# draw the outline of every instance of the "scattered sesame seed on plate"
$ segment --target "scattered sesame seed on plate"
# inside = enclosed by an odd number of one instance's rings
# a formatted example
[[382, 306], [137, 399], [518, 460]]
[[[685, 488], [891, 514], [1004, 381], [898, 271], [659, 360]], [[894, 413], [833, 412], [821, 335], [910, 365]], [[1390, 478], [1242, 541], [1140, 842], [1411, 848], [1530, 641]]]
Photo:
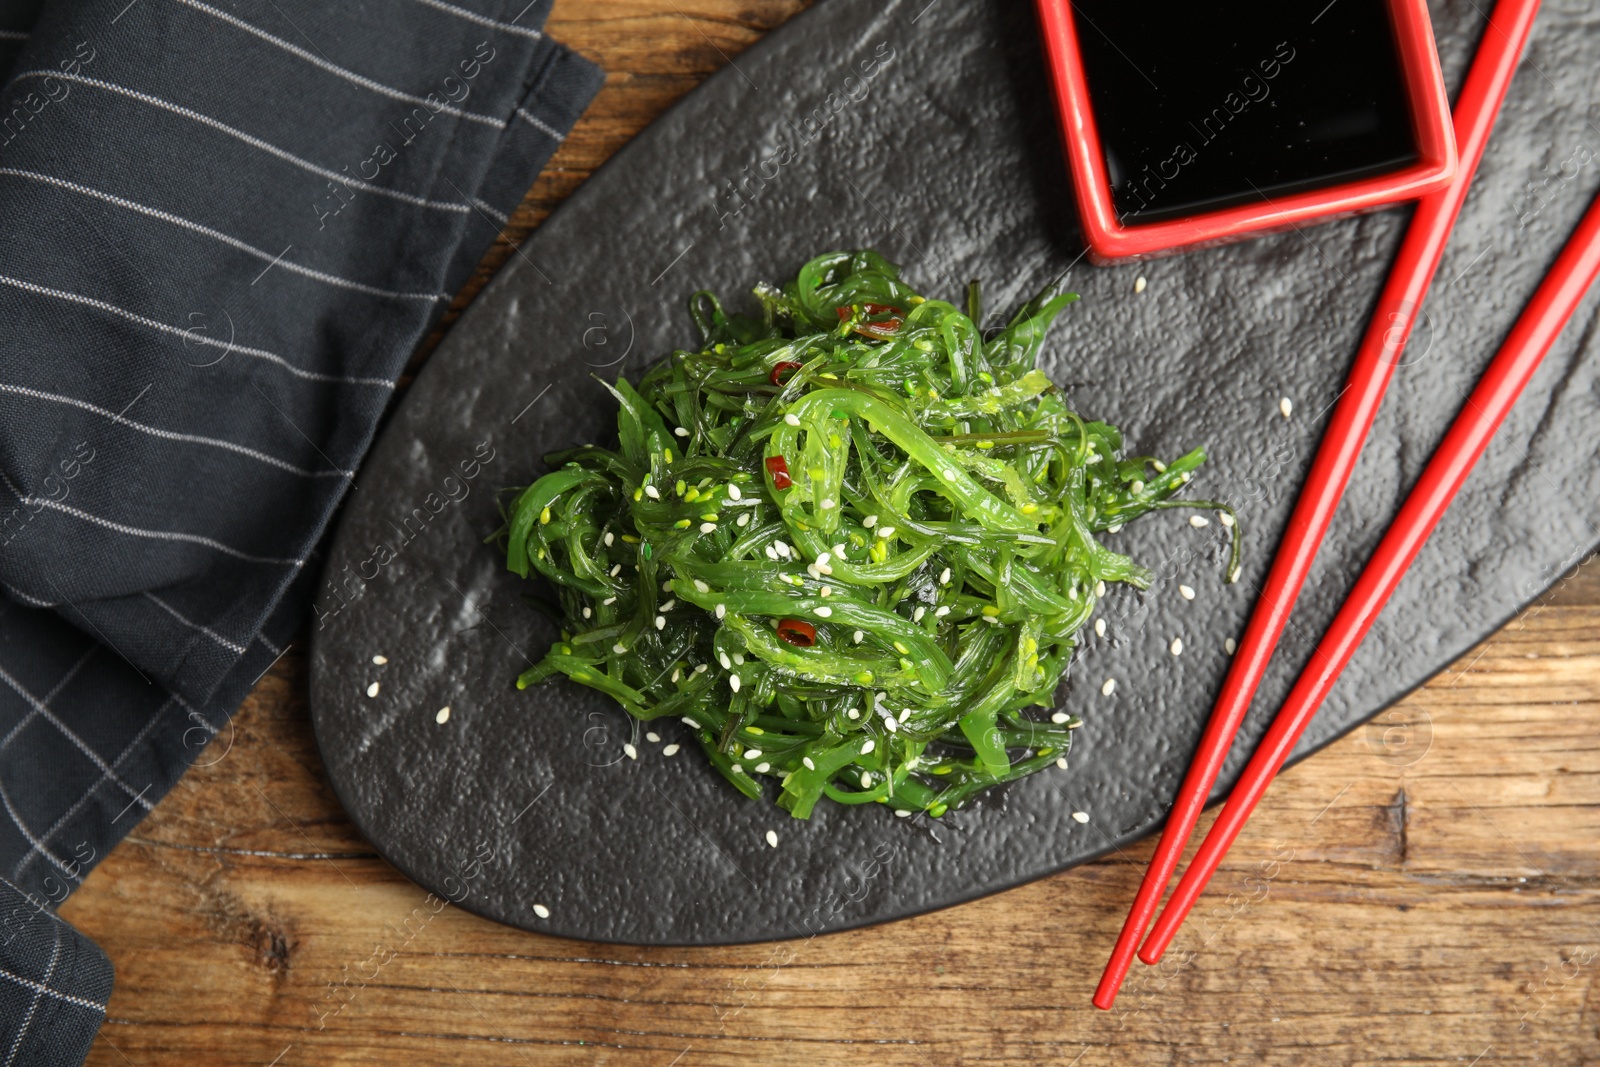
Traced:
[[1221, 512], [1219, 515], [1219, 520], [1224, 527], [1233, 527], [1235, 521], [1233, 516], [1227, 512]]
[[1069, 715], [1061, 711], [1055, 711], [1050, 717], [1052, 722], [1058, 724], [1066, 723], [1069, 719]]
[[1089, 821], [1089, 816], [1086, 812], [1078, 811], [1077, 812], [1073, 812], [1071, 816], [1073, 820], [1081, 824], [1087, 824]]
[[1291, 399], [1287, 397], [1282, 397], [1279, 403], [1279, 409], [1283, 417], [1286, 419], [1290, 418], [1292, 414], [1293, 406]]
[[847, 711], [847, 717], [853, 720], [858, 720], [860, 717], [860, 709], [852, 708]]
[[951, 577], [951, 570], [949, 567], [945, 567], [942, 571], [939, 580], [940, 584], [949, 584]]
[[1224, 648], [1227, 654], [1232, 655], [1236, 651], [1237, 645], [1236, 640], [1230, 637], [1225, 639], [1224, 644]]
[[746, 512], [739, 515], [735, 524], [739, 527], [744, 527], [748, 525], [750, 520], [750, 514]]
[[858, 644], [862, 643], [864, 641], [865, 635], [864, 631], [860, 630], [855, 630], [853, 634], [853, 643]]
[[376, 665], [385, 665], [388, 661], [387, 657], [381, 654], [372, 656], [372, 663]]
[[1109, 697], [1115, 692], [1117, 682], [1115, 678], [1107, 678], [1102, 685], [1101, 690], [1102, 695]]
[[533, 912], [541, 919], [547, 919], [551, 915], [549, 910], [544, 904], [533, 904]]
[[1187, 585], [1179, 584], [1179, 592], [1182, 597], [1187, 600], [1195, 600], [1195, 589]]
[[1141, 293], [1146, 290], [1147, 282], [1146, 277], [1142, 276], [1137, 277], [1134, 284], [1134, 291], [1137, 293]]
[[725, 618], [726, 614], [726, 604], [720, 603], [716, 605], [714, 613], [719, 620]]
[[875, 748], [875, 741], [869, 738], [864, 743], [862, 747], [862, 754], [870, 754]]
[[653, 500], [660, 500], [660, 491], [653, 485], [646, 485], [644, 488], [645, 494]]
[[769, 847], [776, 848], [778, 844], [778, 837], [775, 831], [769, 829], [765, 834], [765, 839]]
[[373, 698], [377, 696], [380, 688], [379, 683], [375, 681], [370, 684], [366, 689], [366, 694], [369, 698]]
[[678, 743], [670, 743], [663, 748], [662, 753], [665, 756], [669, 757], [674, 755], [679, 751], [680, 747]]
[[445, 706], [438, 711], [435, 716], [436, 723], [441, 725], [446, 723], [449, 719], [451, 714], [451, 707]]
[[1095, 588], [1095, 593], [1096, 597], [1104, 597], [1106, 593], [1106, 586], [1103, 580], [1097, 580]]
[[869, 514], [863, 518], [862, 523], [863, 527], [869, 529], [873, 528], [876, 524], [878, 520], [877, 514]]
[[714, 532], [717, 528], [716, 523], [708, 521], [701, 523], [699, 527], [700, 533], [707, 534]]
[[674, 429], [674, 434], [679, 437], [684, 438], [690, 436], [690, 432], [687, 428], [679, 426]]
[[1058, 769], [1064, 770], [1068, 769], [1068, 760], [1064, 757], [1058, 757], [1055, 764]]
[[628, 651], [627, 646], [619, 642], [613, 644], [613, 652], [616, 654], [624, 654]]
[[786, 413], [784, 417], [784, 422], [791, 427], [798, 427], [801, 423], [799, 417], [791, 413]]
[[825, 605], [821, 605], [814, 608], [813, 612], [816, 616], [824, 618], [832, 617], [832, 608]]
[[765, 773], [769, 772], [771, 768], [768, 762], [763, 761], [755, 766], [754, 770], [758, 773]]
[[709, 592], [709, 585], [700, 579], [697, 578], [693, 580], [693, 584], [697, 591], [703, 593]]
[[1209, 526], [1209, 521], [1205, 516], [1195, 515], [1190, 517], [1189, 521], [1191, 526], [1197, 528], [1204, 528]]
[[909, 817], [912, 813], [910, 809], [901, 808], [897, 808], [894, 812], [895, 817], [902, 818]]
[[624, 753], [632, 760], [637, 760], [638, 756], [637, 750], [632, 743], [625, 743], [623, 746]]
[[742, 493], [738, 486], [733, 483], [729, 483], [727, 487], [727, 494], [730, 500], [739, 501], [742, 497]]
[[1106, 632], [1106, 625], [1105, 620], [1102, 618], [1096, 620], [1094, 628], [1096, 635], [1100, 637], [1104, 637]]
[[1181, 655], [1183, 648], [1183, 643], [1181, 638], [1175, 637], [1172, 641], [1169, 647], [1171, 654], [1175, 656]]
[[735, 693], [739, 692], [742, 683], [739, 674], [733, 674], [729, 676], [729, 688]]
[[613, 532], [607, 531], [603, 539], [605, 545], [608, 547], [613, 546], [615, 538]]
[[757, 759], [762, 755], [762, 750], [754, 748], [749, 748], [743, 753], [743, 758], [752, 760]]
[[645, 734], [646, 740], [652, 743], [658, 743], [662, 738], [656, 733], [652, 731]]
[[816, 769], [814, 763], [809, 756], [806, 756], [802, 758], [802, 762], [805, 767], [810, 770]]
[[656, 630], [664, 630], [667, 621], [665, 616], [659, 614], [655, 618], [654, 623]]

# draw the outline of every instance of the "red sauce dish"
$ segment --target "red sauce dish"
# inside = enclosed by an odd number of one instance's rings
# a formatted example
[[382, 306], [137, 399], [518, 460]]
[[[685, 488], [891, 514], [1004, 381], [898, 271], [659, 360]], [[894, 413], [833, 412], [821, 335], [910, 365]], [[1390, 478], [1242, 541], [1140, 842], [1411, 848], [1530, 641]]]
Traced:
[[1101, 262], [1169, 253], [1412, 200], [1445, 186], [1457, 168], [1457, 148], [1426, 0], [1235, 0], [1227, 5], [1131, 4], [1124, 0], [1038, 0], [1043, 36], [1082, 228], [1091, 258]]

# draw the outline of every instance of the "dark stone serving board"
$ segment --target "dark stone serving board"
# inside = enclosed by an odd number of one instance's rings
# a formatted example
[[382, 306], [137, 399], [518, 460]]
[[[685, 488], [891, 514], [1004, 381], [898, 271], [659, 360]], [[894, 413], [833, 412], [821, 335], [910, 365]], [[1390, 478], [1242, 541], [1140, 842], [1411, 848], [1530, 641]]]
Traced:
[[[416, 882], [476, 913], [531, 930], [604, 941], [698, 945], [784, 938], [902, 917], [974, 898], [1092, 859], [1156, 829], [1184, 771], [1225, 668], [1224, 637], [1239, 633], [1408, 216], [1400, 209], [1146, 263], [1098, 269], [1083, 261], [1030, 5], [1013, 0], [828, 0], [764, 38], [623, 149], [530, 238], [427, 363], [359, 476], [319, 590], [311, 683], [316, 734], [337, 795], [376, 849]], [[1133, 451], [1170, 456], [1204, 443], [1212, 456], [1192, 490], [1238, 502], [1246, 533], [1243, 580], [1225, 586], [1216, 525], [1197, 531], [1177, 511], [1143, 520], [1111, 541], [1161, 574], [1148, 596], [1117, 589], [1106, 602], [1107, 639], [1086, 641], [1065, 698], [1084, 718], [1068, 771], [1045, 772], [939, 822], [823, 803], [809, 823], [736, 795], [691, 748], [664, 758], [663, 743], [687, 740], [675, 722], [652, 744], [604, 697], [565, 682], [518, 693], [511, 682], [554, 636], [483, 538], [497, 526], [495, 491], [534, 479], [546, 451], [612, 435], [614, 405], [593, 376], [637, 375], [660, 354], [695, 337], [684, 302], [703, 286], [736, 303], [756, 279], [783, 280], [814, 252], [868, 245], [901, 262], [913, 283], [947, 298], [979, 276], [997, 316], [1070, 266], [1069, 282], [1084, 298], [1059, 319], [1043, 363], [1083, 413], [1121, 425]], [[1600, 31], [1587, 4], [1545, 8], [1418, 330], [1283, 647], [1217, 789], [1221, 796], [1460, 402], [1595, 191]], [[1600, 356], [1591, 297], [1553, 351], [1300, 746], [1303, 756], [1364, 722], [1479, 642], [1600, 542]], [[1433, 4], [1448, 83], [1458, 86], [1484, 22], [1475, 3]]]

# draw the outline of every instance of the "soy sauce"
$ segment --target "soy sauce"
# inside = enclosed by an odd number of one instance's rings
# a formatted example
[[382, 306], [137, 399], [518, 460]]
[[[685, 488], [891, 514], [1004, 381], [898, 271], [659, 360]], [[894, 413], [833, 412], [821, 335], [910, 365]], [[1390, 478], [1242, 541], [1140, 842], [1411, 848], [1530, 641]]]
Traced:
[[1417, 161], [1418, 154], [1393, 31], [1384, 0], [1239, 0], [1220, 6], [1167, 0], [1074, 0], [1073, 12], [1091, 104], [1108, 164], [1115, 208], [1123, 225], [1160, 221], [1390, 172]]

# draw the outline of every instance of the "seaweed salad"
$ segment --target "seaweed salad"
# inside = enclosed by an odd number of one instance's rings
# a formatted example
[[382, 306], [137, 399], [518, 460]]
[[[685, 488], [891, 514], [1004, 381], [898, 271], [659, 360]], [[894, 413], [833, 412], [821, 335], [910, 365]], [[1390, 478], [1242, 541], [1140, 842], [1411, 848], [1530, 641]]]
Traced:
[[[760, 314], [729, 314], [711, 292], [694, 293], [689, 309], [702, 337], [699, 349], [674, 351], [639, 379], [608, 386], [619, 407], [617, 447], [587, 445], [548, 456], [552, 471], [510, 497], [497, 540], [511, 572], [552, 582], [562, 635], [543, 660], [517, 680], [522, 689], [559, 676], [604, 692], [638, 720], [682, 719], [717, 772], [752, 799], [772, 780], [780, 807], [806, 819], [824, 796], [839, 804], [879, 803], [937, 817], [986, 789], [1065, 762], [1078, 717], [1052, 710], [1082, 629], [1111, 582], [1145, 587], [1149, 573], [1097, 539], [1156, 509], [1185, 506], [1232, 512], [1215, 502], [1175, 500], [1205, 456], [1199, 448], [1169, 463], [1124, 453], [1119, 430], [1078, 416], [1035, 362], [1052, 320], [1077, 297], [1048, 288], [985, 338], [977, 282], [968, 287], [964, 308], [916, 294], [881, 255], [859, 250], [818, 255], [785, 286], [757, 285]], [[1234, 528], [1228, 580], [1237, 577], [1238, 531]]]

